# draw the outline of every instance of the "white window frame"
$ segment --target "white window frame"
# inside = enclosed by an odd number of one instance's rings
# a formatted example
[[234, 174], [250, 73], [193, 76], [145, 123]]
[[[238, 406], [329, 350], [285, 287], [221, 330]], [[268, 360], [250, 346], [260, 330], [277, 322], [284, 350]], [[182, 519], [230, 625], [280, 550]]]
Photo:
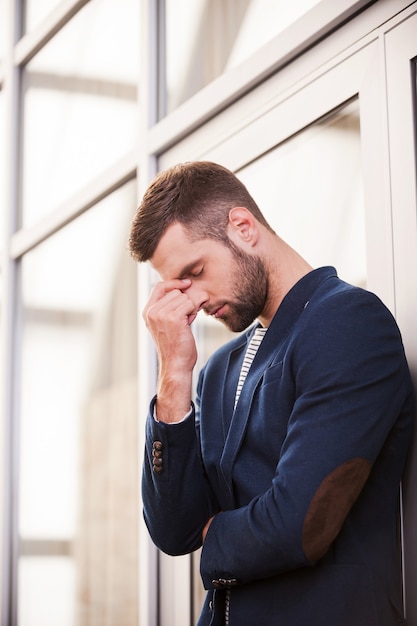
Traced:
[[[417, 381], [417, 337], [416, 328], [417, 306], [417, 193], [416, 189], [417, 175], [416, 135], [417, 129], [417, 12], [410, 17], [392, 25], [391, 29], [387, 31], [384, 40], [384, 53], [387, 64], [386, 80], [388, 97], [387, 102], [388, 144], [390, 183], [390, 192], [393, 219], [392, 223], [394, 258], [394, 272], [396, 315], [402, 333], [409, 364], [414, 380]], [[403, 549], [406, 611], [407, 623], [412, 624], [417, 623], [417, 600], [415, 592], [415, 585], [417, 578], [417, 544], [415, 530], [417, 515], [417, 432], [415, 432], [407, 471], [404, 483], [403, 512]]]

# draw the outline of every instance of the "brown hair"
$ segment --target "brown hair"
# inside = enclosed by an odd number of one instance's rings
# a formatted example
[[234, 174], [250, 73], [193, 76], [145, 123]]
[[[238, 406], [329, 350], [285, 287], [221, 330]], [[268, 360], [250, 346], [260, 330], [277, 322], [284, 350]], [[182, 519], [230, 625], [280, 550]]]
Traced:
[[242, 182], [229, 170], [217, 164], [205, 161], [180, 164], [158, 174], [149, 186], [135, 215], [132, 223], [129, 240], [130, 253], [135, 260], [141, 262], [149, 260], [153, 255], [160, 240], [170, 225], [181, 222], [191, 240], [208, 239], [215, 239], [229, 246], [230, 241], [227, 234], [227, 229], [229, 212], [233, 207], [240, 206], [247, 208], [261, 224], [271, 230], [260, 210]]

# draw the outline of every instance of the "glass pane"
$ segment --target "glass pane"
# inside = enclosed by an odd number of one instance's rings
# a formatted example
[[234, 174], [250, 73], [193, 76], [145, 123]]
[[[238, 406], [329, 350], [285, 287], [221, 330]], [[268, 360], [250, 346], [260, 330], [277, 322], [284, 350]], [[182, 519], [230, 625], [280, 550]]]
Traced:
[[74, 599], [76, 587], [75, 571], [73, 559], [62, 557], [43, 558], [35, 557], [22, 557], [20, 561], [19, 574], [20, 601], [19, 608], [19, 624], [27, 626], [74, 626], [76, 622], [74, 612]]
[[91, 0], [46, 46], [27, 66], [24, 72], [22, 221], [24, 226], [30, 225], [74, 194], [136, 146], [138, 110], [137, 103], [139, 20], [139, 3], [134, 0]]
[[136, 185], [133, 181], [104, 200], [26, 255], [22, 262], [23, 316], [21, 390], [19, 509], [20, 558], [19, 563], [19, 626], [85, 626], [101, 626], [106, 623], [136, 626], [138, 489], [136, 420], [137, 365], [136, 334], [136, 267], [127, 252], [126, 234], [135, 208]]
[[366, 286], [365, 214], [364, 210], [360, 136], [359, 103], [355, 101], [303, 131], [244, 169], [238, 174], [248, 188], [276, 232], [300, 253], [313, 266], [334, 265], [342, 279], [361, 286]]
[[58, 5], [63, 1], [61, 0], [24, 0], [24, 31], [26, 32], [31, 31], [39, 25], [49, 14]]
[[285, 0], [192, 0], [166, 0], [166, 112], [170, 112], [222, 73], [237, 65], [299, 18], [321, 0], [299, 0], [292, 2]]

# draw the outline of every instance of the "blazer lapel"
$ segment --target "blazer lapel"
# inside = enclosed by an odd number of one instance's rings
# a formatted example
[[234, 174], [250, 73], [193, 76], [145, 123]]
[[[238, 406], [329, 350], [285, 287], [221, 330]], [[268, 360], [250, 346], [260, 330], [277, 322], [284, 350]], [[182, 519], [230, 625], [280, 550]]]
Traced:
[[228, 363], [224, 373], [224, 379], [222, 387], [224, 391], [222, 401], [222, 415], [223, 437], [224, 442], [227, 438], [230, 426], [233, 415], [234, 401], [240, 370], [241, 365], [246, 347], [246, 342], [242, 342], [242, 344], [229, 355]]
[[223, 424], [228, 426], [225, 443], [220, 462], [221, 472], [231, 492], [231, 478], [233, 465], [237, 454], [241, 446], [246, 430], [253, 398], [254, 394], [266, 368], [274, 356], [273, 345], [262, 342], [251, 365], [249, 372], [244, 384], [235, 411], [233, 408], [237, 384], [244, 353], [248, 344], [245, 345], [244, 350], [239, 353], [239, 357], [236, 361], [233, 373], [229, 372], [230, 376], [226, 376], [228, 393], [227, 408], [230, 412], [231, 417], [227, 422], [227, 414], [224, 415]]
[[236, 388], [244, 352], [256, 326], [252, 326], [246, 334], [247, 342], [235, 354], [235, 358], [229, 361], [229, 368], [225, 371], [224, 388], [228, 392], [224, 394], [223, 403], [223, 423], [225, 442], [220, 461], [220, 469], [230, 494], [232, 494], [232, 472], [234, 463], [244, 438], [255, 392], [262, 379], [264, 373], [273, 359], [279, 359], [279, 350], [284, 350], [286, 339], [308, 304], [315, 291], [328, 279], [337, 276], [335, 269], [331, 267], [325, 267], [311, 272], [301, 279], [286, 296], [279, 307], [256, 354], [244, 383], [238, 403], [234, 412], [233, 408]]

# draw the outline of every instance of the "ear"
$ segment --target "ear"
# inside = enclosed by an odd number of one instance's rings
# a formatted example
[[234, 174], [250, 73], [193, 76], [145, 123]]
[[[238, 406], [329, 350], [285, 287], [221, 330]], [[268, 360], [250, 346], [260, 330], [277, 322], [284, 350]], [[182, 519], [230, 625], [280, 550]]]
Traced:
[[252, 247], [257, 243], [259, 235], [258, 224], [256, 220], [250, 211], [244, 207], [234, 207], [229, 212], [228, 236], [235, 244], [241, 247], [247, 245]]

